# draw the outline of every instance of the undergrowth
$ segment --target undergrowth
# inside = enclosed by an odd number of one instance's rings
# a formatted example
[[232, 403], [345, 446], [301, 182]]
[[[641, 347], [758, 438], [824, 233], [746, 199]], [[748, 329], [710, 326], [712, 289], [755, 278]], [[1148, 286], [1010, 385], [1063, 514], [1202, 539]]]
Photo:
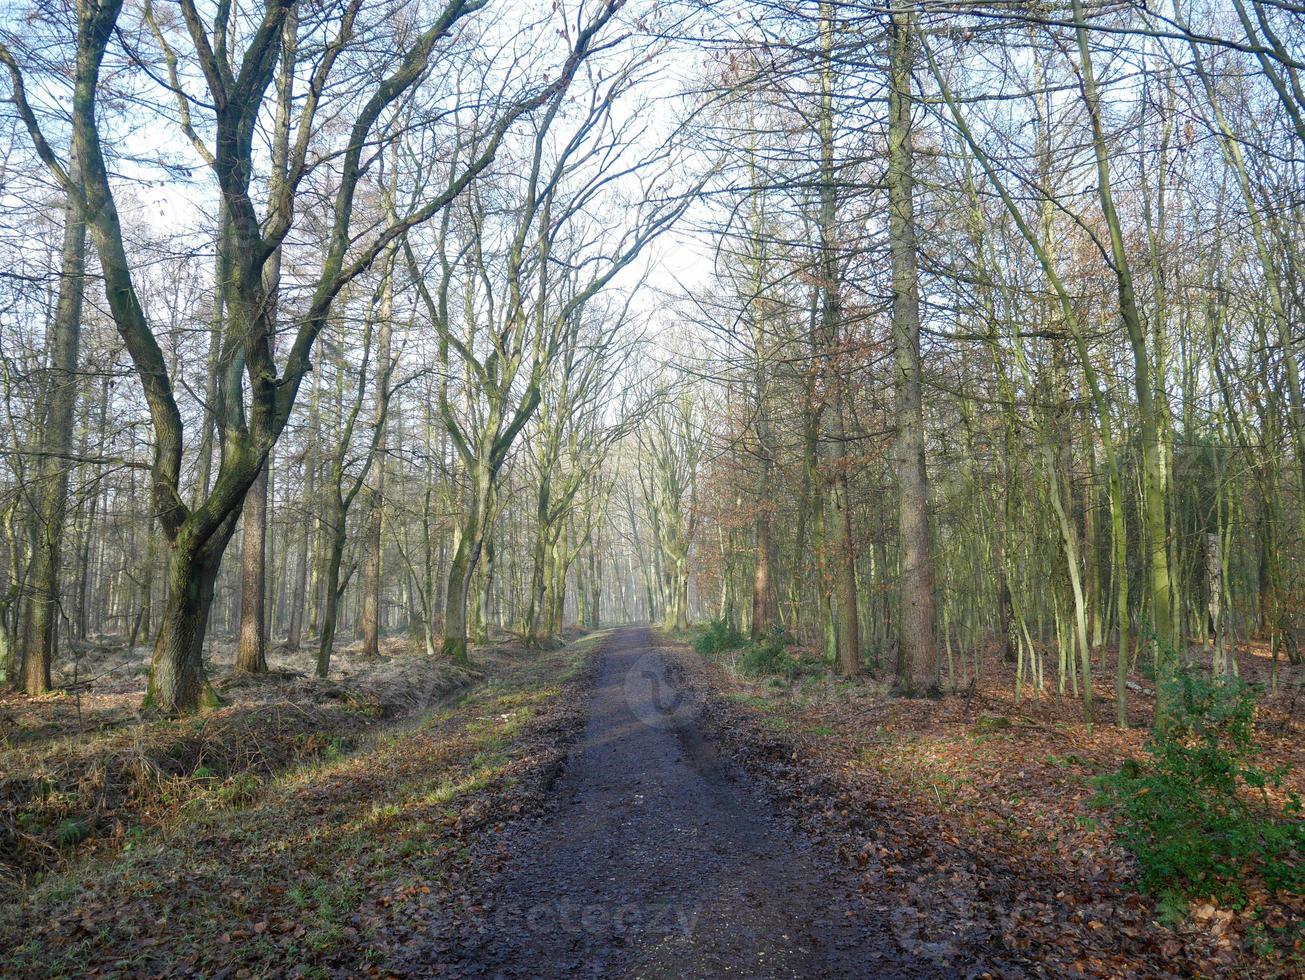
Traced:
[[[98, 855], [8, 894], [0, 884], [0, 976], [166, 975], [356, 976], [391, 953], [396, 921], [409, 923], [453, 906], [456, 885], [471, 868], [470, 844], [519, 812], [561, 767], [566, 743], [582, 720], [577, 693], [600, 634], [536, 657], [501, 658], [486, 679], [412, 723], [380, 731], [354, 750], [333, 749], [330, 737], [320, 738], [316, 759], [274, 778], [256, 782], [258, 791], [246, 807], [182, 807], [165, 833], [137, 825], [119, 852]], [[190, 773], [191, 781], [215, 778], [211, 760]]]
[[738, 672], [745, 676], [754, 678], [771, 677], [795, 681], [808, 672], [808, 666], [790, 652], [787, 638], [781, 628], [772, 628], [764, 638], [750, 642], [728, 617], [711, 620], [693, 641], [694, 650], [701, 655], [708, 656], [732, 650], [741, 650], [735, 665]]
[[1283, 804], [1269, 794], [1281, 787], [1283, 769], [1266, 770], [1254, 765], [1254, 691], [1235, 677], [1213, 679], [1188, 671], [1170, 681], [1173, 720], [1149, 738], [1145, 760], [1126, 760], [1118, 772], [1099, 779], [1104, 801], [1121, 814], [1120, 838], [1137, 860], [1141, 887], [1159, 898], [1162, 907], [1181, 912], [1188, 900], [1200, 898], [1235, 904], [1245, 903], [1252, 882], [1260, 882], [1270, 891], [1299, 892], [1305, 885], [1301, 861], [1305, 848], [1305, 830], [1299, 798], [1292, 793]]
[[701, 655], [709, 655], [741, 647], [745, 642], [745, 637], [733, 622], [727, 617], [711, 620], [694, 642], [694, 649]]
[[797, 679], [807, 672], [807, 667], [795, 656], [789, 650], [785, 637], [781, 631], [775, 630], [762, 639], [751, 643], [739, 658], [738, 667], [740, 673], [752, 677], [781, 677], [791, 681]]
[[271, 775], [306, 762], [336, 759], [351, 750], [377, 715], [372, 705], [349, 702], [323, 706], [285, 703], [234, 709], [198, 720], [161, 721], [89, 741], [64, 740], [41, 751], [30, 749], [0, 753], [0, 882], [21, 885], [70, 860], [83, 845], [116, 841], [121, 843], [136, 825], [162, 823], [193, 805], [242, 806], [258, 799]]

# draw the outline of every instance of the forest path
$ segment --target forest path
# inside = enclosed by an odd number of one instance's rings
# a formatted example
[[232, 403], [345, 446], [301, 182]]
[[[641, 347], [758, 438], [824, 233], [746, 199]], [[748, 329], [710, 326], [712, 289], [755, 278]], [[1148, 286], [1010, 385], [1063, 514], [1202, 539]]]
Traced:
[[690, 682], [656, 649], [650, 629], [619, 629], [608, 642], [591, 696], [588, 723], [555, 790], [557, 804], [550, 819], [508, 831], [498, 844], [507, 857], [500, 872], [486, 884], [483, 918], [470, 939], [456, 944], [452, 964], [446, 954], [436, 957], [452, 975], [510, 977], [615, 976], [652, 977], [895, 977], [936, 975], [926, 964], [908, 962], [898, 950], [886, 922], [870, 920], [842, 870], [783, 821], [756, 784], [721, 757], [697, 726], [699, 698]]

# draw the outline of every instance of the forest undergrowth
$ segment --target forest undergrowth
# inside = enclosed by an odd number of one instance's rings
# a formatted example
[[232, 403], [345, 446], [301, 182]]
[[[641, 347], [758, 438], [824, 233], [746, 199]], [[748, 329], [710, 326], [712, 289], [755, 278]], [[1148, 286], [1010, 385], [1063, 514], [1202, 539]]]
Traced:
[[602, 633], [541, 654], [506, 647], [477, 657], [485, 677], [449, 703], [340, 757], [325, 758], [267, 783], [257, 797], [240, 805], [193, 808], [146, 832], [119, 853], [92, 858], [21, 893], [0, 909], [0, 971], [5, 976], [144, 975], [190, 972], [213, 976], [383, 975], [385, 963], [414, 936], [425, 940], [422, 924], [458, 900], [460, 883], [470, 872], [474, 839], [520, 813], [545, 792], [563, 762], [567, 745], [583, 719], [581, 699]]
[[[1175, 836], [1193, 829], [1173, 820], [1158, 827], [1143, 824], [1148, 795], [1167, 796], [1151, 808], [1168, 819], [1184, 812], [1176, 794], [1214, 810], [1219, 795], [1190, 771], [1171, 773], [1149, 725], [1154, 696], [1135, 694], [1130, 700], [1131, 729], [1083, 723], [1079, 699], [1050, 692], [1014, 696], [1014, 670], [993, 648], [983, 655], [978, 681], [958, 681], [955, 691], [937, 699], [894, 699], [888, 683], [870, 679], [851, 684], [834, 679], [816, 653], [770, 641], [721, 649], [720, 636], [701, 632], [675, 635], [681, 659], [697, 662], [709, 692], [705, 714], [716, 734], [810, 832], [832, 847], [869, 900], [891, 910], [902, 946], [949, 969], [990, 963], [1093, 976], [1300, 975], [1305, 907], [1300, 888], [1302, 825], [1292, 799], [1303, 791], [1301, 668], [1280, 667], [1278, 692], [1253, 703], [1253, 749], [1219, 757], [1243, 771], [1271, 776], [1261, 791], [1252, 775], [1237, 786], [1246, 810], [1202, 814], [1200, 828], [1226, 846], [1230, 828], [1241, 828], [1252, 852], [1203, 882], [1183, 881], [1172, 862], [1157, 883], [1155, 851], [1172, 861], [1176, 847], [1193, 862], [1199, 840]], [[1238, 656], [1242, 676], [1254, 689], [1267, 680], [1272, 664], [1253, 647]], [[1103, 678], [1097, 689], [1104, 717], [1110, 717], [1111, 683]], [[1280, 834], [1265, 833], [1267, 813]], [[1137, 673], [1133, 681], [1146, 692], [1147, 678]]]
[[215, 684], [223, 702], [220, 709], [190, 718], [152, 718], [137, 711], [144, 685], [148, 650], [105, 647], [86, 650], [78, 660], [83, 680], [38, 700], [0, 693], [0, 883], [7, 889], [41, 885], [53, 873], [74, 868], [94, 855], [108, 860], [184, 830], [195, 819], [264, 804], [277, 790], [278, 780], [308, 779], [359, 754], [365, 757], [467, 692], [491, 691], [532, 680], [557, 663], [526, 667], [522, 647], [509, 644], [483, 649], [474, 668], [459, 668], [440, 658], [424, 656], [409, 640], [387, 640], [378, 659], [361, 656], [357, 645], [340, 651], [330, 679], [311, 678], [311, 655], [275, 650], [270, 673], [258, 676], [230, 673]]

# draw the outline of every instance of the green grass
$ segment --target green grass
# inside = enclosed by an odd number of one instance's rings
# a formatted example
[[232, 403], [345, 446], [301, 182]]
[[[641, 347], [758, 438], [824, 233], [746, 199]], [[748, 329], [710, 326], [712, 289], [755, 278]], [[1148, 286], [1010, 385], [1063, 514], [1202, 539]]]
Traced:
[[771, 701], [764, 697], [755, 694], [733, 691], [726, 694], [730, 699], [768, 713], [780, 710]]

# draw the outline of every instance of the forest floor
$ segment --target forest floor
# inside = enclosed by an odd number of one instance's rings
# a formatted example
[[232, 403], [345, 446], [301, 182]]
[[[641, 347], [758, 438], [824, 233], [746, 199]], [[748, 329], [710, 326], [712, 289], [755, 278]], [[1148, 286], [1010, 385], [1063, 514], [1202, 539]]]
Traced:
[[[196, 976], [369, 975], [389, 957], [390, 935], [411, 936], [410, 923], [454, 900], [456, 882], [471, 872], [470, 844], [517, 814], [536, 810], [583, 718], [581, 702], [600, 637], [588, 637], [557, 650], [536, 653], [513, 647], [477, 651], [475, 680], [393, 725], [355, 724], [360, 734], [349, 742], [328, 734], [328, 748], [282, 772], [211, 784], [217, 777], [197, 773], [160, 779], [173, 793], [157, 794], [159, 812], [139, 810], [128, 830], [55, 867], [25, 888], [0, 892], [0, 976]], [[207, 732], [205, 744], [213, 752], [274, 738], [260, 707], [234, 705], [192, 722], [159, 722], [127, 727], [148, 747], [161, 741], [155, 726]], [[305, 714], [309, 727], [339, 719], [298, 699], [269, 699], [279, 720]], [[349, 710], [375, 719], [371, 701], [346, 699]], [[239, 726], [219, 721], [225, 713], [250, 723]], [[21, 760], [29, 749], [10, 749], [6, 759]]]
[[[887, 681], [839, 682], [817, 665], [797, 680], [741, 674], [738, 651], [701, 659], [680, 636], [675, 652], [684, 669], [704, 676], [703, 728], [818, 840], [839, 855], [848, 877], [890, 918], [901, 949], [959, 974], [1130, 976], [1300, 976], [1305, 970], [1305, 896], [1267, 893], [1252, 882], [1240, 908], [1196, 900], [1179, 916], [1138, 893], [1135, 866], [1119, 845], [1110, 814], [1100, 808], [1094, 777], [1117, 771], [1125, 758], [1142, 758], [1155, 698], [1150, 692], [1130, 694], [1130, 731], [1114, 729], [1113, 679], [1101, 669], [1096, 688], [1098, 725], [1084, 725], [1080, 699], [1052, 694], [1014, 699], [1013, 671], [993, 651], [983, 662], [978, 682], [937, 700], [905, 700], [889, 697]], [[1277, 693], [1261, 695], [1257, 712], [1258, 765], [1288, 770], [1282, 792], [1305, 793], [1305, 670], [1280, 664]], [[1252, 647], [1239, 655], [1240, 675], [1253, 683], [1266, 683], [1273, 668], [1264, 651]]]
[[29, 883], [95, 850], [117, 850], [152, 826], [168, 823], [183, 811], [257, 799], [265, 780], [301, 764], [338, 757], [357, 748], [373, 733], [420, 714], [502, 666], [498, 654], [511, 655], [512, 647], [490, 648], [479, 668], [458, 670], [442, 658], [424, 656], [408, 640], [388, 639], [377, 658], [362, 657], [360, 644], [336, 650], [328, 680], [314, 677], [314, 651], [270, 650], [267, 675], [223, 674], [217, 664], [233, 662], [235, 652], [216, 645], [209, 671], [223, 706], [193, 719], [173, 720], [142, 716], [150, 648], [107, 644], [81, 646], [49, 695], [33, 699], [11, 691], [0, 692], [0, 886]]
[[[980, 683], [937, 701], [894, 700], [876, 679], [840, 684], [817, 666], [795, 680], [743, 677], [733, 653], [700, 658], [681, 637], [630, 627], [539, 653], [510, 647], [477, 652], [475, 676], [444, 675], [399, 707], [379, 693], [392, 682], [354, 676], [346, 653], [339, 696], [315, 700], [293, 691], [317, 683], [293, 676], [227, 685], [228, 708], [194, 722], [111, 721], [102, 730], [73, 731], [28, 705], [20, 739], [0, 754], [0, 784], [36, 779], [50, 808], [131, 775], [143, 789], [114, 809], [109, 791], [87, 841], [51, 839], [49, 861], [32, 860], [36, 847], [8, 858], [28, 882], [0, 901], [0, 975], [569, 977], [576, 976], [993, 976], [1299, 976], [1301, 896], [1253, 895], [1244, 910], [1194, 902], [1183, 919], [1168, 918], [1134, 887], [1135, 873], [1093, 797], [1091, 778], [1142, 752], [1144, 733], [1081, 724], [1077, 700], [1047, 696], [1014, 702], [1000, 663], [985, 664]], [[1305, 743], [1292, 688], [1300, 679], [1286, 674], [1282, 690], [1260, 709], [1268, 754], [1291, 762]], [[325, 739], [302, 754], [235, 747], [290, 744]], [[216, 775], [226, 758], [237, 759], [243, 778]], [[15, 820], [17, 842], [33, 836], [33, 818]], [[73, 752], [98, 747], [99, 769]], [[81, 771], [85, 784], [60, 783], [58, 774]], [[1146, 697], [1136, 697], [1137, 724], [1145, 723]], [[378, 671], [402, 676], [406, 661]]]

